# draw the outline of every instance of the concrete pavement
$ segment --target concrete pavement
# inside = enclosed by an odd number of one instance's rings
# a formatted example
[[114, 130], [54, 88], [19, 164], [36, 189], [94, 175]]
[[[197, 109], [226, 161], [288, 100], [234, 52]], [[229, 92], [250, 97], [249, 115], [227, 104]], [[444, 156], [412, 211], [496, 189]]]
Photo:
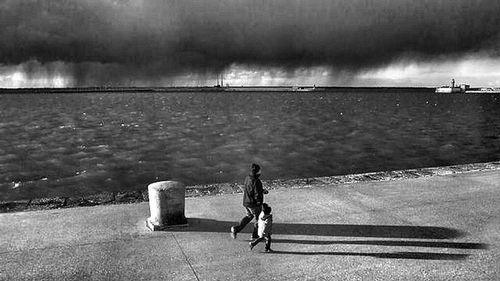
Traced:
[[272, 190], [265, 199], [273, 208], [274, 218], [273, 253], [263, 253], [263, 242], [249, 252], [248, 245], [250, 226], [234, 240], [230, 238], [229, 227], [244, 216], [240, 194], [227, 194], [186, 199], [186, 214], [190, 226], [174, 228], [168, 231], [150, 232], [145, 226], [145, 220], [149, 215], [148, 203], [110, 205], [0, 214], [0, 280], [500, 280], [500, 170], [493, 170], [390, 181], [343, 184], [316, 184], [303, 187]]

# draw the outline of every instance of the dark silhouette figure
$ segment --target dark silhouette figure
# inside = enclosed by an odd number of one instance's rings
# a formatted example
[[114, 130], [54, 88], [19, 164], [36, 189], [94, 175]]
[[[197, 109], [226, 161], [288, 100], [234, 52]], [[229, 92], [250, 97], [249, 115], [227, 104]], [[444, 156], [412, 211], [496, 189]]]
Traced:
[[257, 229], [257, 225], [258, 217], [261, 212], [263, 200], [264, 191], [261, 180], [259, 179], [261, 172], [260, 166], [256, 164], [252, 164], [251, 169], [251, 173], [245, 179], [243, 191], [243, 205], [246, 211], [246, 216], [242, 218], [239, 224], [231, 227], [231, 235], [234, 240], [238, 233], [245, 228], [246, 225], [255, 218], [254, 228], [252, 234], [252, 239], [258, 238]]

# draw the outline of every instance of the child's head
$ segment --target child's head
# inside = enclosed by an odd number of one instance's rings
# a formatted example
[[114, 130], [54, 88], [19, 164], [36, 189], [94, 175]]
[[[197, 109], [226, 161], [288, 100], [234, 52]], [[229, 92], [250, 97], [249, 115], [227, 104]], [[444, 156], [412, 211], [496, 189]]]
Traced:
[[271, 213], [272, 209], [268, 204], [264, 203], [263, 206], [263, 210], [264, 214], [268, 215], [269, 214]]

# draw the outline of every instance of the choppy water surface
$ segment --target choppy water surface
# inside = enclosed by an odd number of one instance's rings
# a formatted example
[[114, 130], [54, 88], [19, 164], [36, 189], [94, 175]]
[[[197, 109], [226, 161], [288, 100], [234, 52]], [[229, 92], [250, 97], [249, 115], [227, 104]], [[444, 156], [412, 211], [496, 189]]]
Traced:
[[0, 200], [62, 195], [77, 195], [105, 191], [143, 189], [150, 183], [158, 180], [175, 179], [191, 184], [239, 181], [245, 176], [252, 161], [263, 165], [263, 179], [319, 176], [498, 160], [500, 156], [500, 95], [436, 95], [430, 92], [338, 92], [281, 93], [271, 92], [239, 93], [235, 92], [153, 93], [15, 94], [0, 95]]

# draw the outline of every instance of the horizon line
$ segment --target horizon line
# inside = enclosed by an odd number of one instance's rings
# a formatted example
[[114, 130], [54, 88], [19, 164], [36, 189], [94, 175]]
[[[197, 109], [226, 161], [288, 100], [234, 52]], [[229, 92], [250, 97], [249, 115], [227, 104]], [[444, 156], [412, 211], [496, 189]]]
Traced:
[[175, 86], [86, 86], [64, 87], [30, 87], [6, 88], [0, 87], [0, 91], [8, 91], [41, 90], [54, 90], [77, 89], [107, 90], [118, 89], [152, 89], [150, 90], [159, 89], [218, 89], [222, 90], [227, 89], [240, 89], [251, 88], [274, 89], [293, 89], [297, 88], [314, 89], [318, 90], [325, 89], [343, 89], [348, 88], [385, 89], [389, 88], [400, 89], [414, 88], [415, 89], [434, 89], [437, 87], [431, 86], [338, 86], [330, 85], [326, 86], [306, 85], [272, 85], [268, 86], [264, 85], [253, 85], [231, 86], [221, 86], [217, 85], [209, 86], [208, 85], [202, 86], [180, 86]]

